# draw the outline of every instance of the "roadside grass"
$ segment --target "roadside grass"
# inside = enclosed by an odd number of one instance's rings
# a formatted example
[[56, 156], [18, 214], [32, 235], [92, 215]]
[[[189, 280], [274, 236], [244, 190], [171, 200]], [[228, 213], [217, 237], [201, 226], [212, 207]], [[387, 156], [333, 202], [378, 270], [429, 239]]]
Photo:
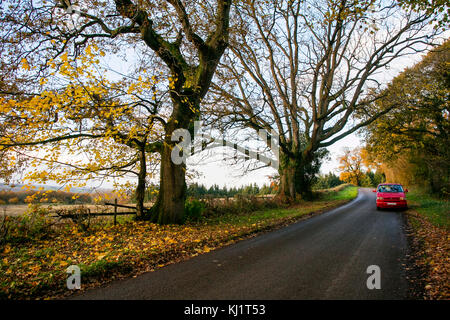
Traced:
[[75, 293], [66, 288], [66, 268], [71, 265], [78, 265], [81, 270], [81, 280], [82, 290], [119, 278], [133, 276], [144, 272], [153, 271], [166, 265], [192, 257], [255, 235], [270, 230], [295, 222], [346, 203], [357, 195], [357, 188], [353, 186], [344, 186], [339, 189], [320, 193], [315, 201], [301, 201], [287, 208], [274, 208], [258, 210], [251, 212], [229, 213], [205, 217], [195, 222], [188, 222], [183, 225], [157, 225], [149, 222], [124, 219], [116, 226], [106, 223], [96, 224], [86, 231], [81, 231], [76, 224], [68, 224], [52, 232], [50, 236], [22, 242], [4, 243], [0, 245], [0, 299], [41, 299], [58, 298]]
[[331, 201], [338, 200], [345, 200], [352, 199], [356, 197], [358, 193], [358, 187], [355, 186], [350, 184], [343, 184], [334, 188], [322, 190], [317, 191], [318, 199], [319, 199]]
[[407, 196], [409, 209], [405, 212], [410, 226], [412, 239], [411, 247], [414, 249], [411, 258], [420, 275], [414, 280], [419, 286], [418, 293], [416, 298], [430, 300], [442, 299], [446, 300], [450, 299], [450, 266], [449, 262], [450, 242], [450, 208], [448, 200], [434, 197], [419, 189], [411, 188]]
[[450, 230], [450, 204], [448, 200], [436, 198], [418, 189], [412, 189], [407, 195], [408, 205], [419, 213], [427, 218], [434, 225], [441, 228], [445, 228], [447, 231]]
[[275, 224], [281, 220], [286, 220], [300, 218], [313, 212], [336, 206], [341, 205], [350, 200], [354, 199], [358, 193], [358, 188], [349, 184], [348, 184], [324, 191], [316, 192], [314, 201], [299, 201], [294, 205], [287, 208], [279, 208], [259, 210], [250, 213], [238, 214], [227, 214], [213, 217], [206, 219], [206, 223], [212, 225], [219, 224], [246, 225], [251, 225], [255, 224], [264, 225], [271, 225]]

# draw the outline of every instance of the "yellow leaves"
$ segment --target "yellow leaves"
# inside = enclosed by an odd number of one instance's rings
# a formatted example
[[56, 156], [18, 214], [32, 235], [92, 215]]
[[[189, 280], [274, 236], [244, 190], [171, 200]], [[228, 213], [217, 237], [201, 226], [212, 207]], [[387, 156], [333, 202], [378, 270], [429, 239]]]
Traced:
[[77, 236], [81, 234], [80, 233], [77, 229], [78, 228], [74, 227], [71, 232], [72, 234]]
[[169, 77], [168, 79], [169, 83], [169, 87], [171, 90], [175, 89], [175, 84], [178, 80], [178, 78]]
[[98, 254], [96, 257], [97, 260], [101, 260], [107, 255], [105, 254]]
[[177, 241], [171, 238], [167, 237], [165, 237], [164, 240], [167, 244], [173, 244], [177, 243]]
[[92, 55], [91, 47], [92, 46], [88, 45], [85, 50], [85, 52], [88, 56]]
[[211, 251], [213, 249], [205, 245], [203, 248], [195, 248], [194, 250], [198, 253], [207, 253]]
[[7, 245], [6, 245], [3, 251], [4, 254], [8, 254], [11, 250], [11, 246], [9, 244]]
[[89, 237], [87, 237], [82, 240], [86, 243], [89, 243], [93, 241], [94, 239], [95, 241], [95, 237], [93, 236]]
[[60, 261], [59, 265], [62, 267], [65, 267], [69, 265], [70, 264], [66, 261]]
[[39, 265], [35, 265], [31, 267], [30, 268], [31, 272], [36, 273], [40, 271], [41, 270], [41, 266]]
[[53, 69], [56, 69], [56, 63], [55, 63], [53, 58], [52, 58], [47, 62], [47, 66], [50, 66], [52, 70]]
[[30, 70], [30, 67], [26, 58], [23, 58], [21, 61], [21, 65], [22, 69], [27, 70], [27, 71]]
[[130, 84], [127, 91], [127, 94], [131, 94], [136, 92], [138, 87], [138, 84], [137, 84], [133, 82], [133, 83]]
[[65, 52], [60, 56], [61, 61], [64, 62], [68, 62], [68, 54], [69, 53]]

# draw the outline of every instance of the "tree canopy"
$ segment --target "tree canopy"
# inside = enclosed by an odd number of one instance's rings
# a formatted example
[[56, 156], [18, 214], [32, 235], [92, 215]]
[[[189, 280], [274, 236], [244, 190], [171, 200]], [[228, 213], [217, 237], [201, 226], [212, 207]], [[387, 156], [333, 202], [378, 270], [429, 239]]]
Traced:
[[384, 92], [385, 96], [376, 103], [376, 108], [382, 108], [386, 105], [396, 105], [395, 110], [385, 115], [366, 128], [366, 138], [369, 154], [372, 158], [381, 163], [388, 178], [406, 183], [419, 184], [430, 188], [432, 192], [448, 193], [450, 178], [450, 166], [449, 138], [450, 126], [449, 115], [450, 81], [450, 42], [447, 41], [441, 45], [434, 48], [418, 63], [412, 67], [406, 69], [392, 81]]
[[422, 49], [430, 44], [439, 31], [428, 25], [435, 18], [427, 12], [401, 9], [397, 1], [263, 1], [255, 0], [237, 4], [236, 17], [230, 42], [230, 49], [226, 54], [211, 92], [215, 94], [211, 97], [208, 112], [215, 115], [216, 122], [228, 127], [275, 130], [280, 138], [280, 195], [289, 198], [295, 198], [296, 194], [309, 195], [312, 182], [326, 153], [324, 148], [369, 124], [392, 109], [393, 105], [375, 109], [370, 106], [378, 99], [383, 86], [377, 75], [388, 68], [393, 61]]
[[[179, 128], [192, 129], [193, 121], [199, 116], [200, 102], [207, 92], [217, 65], [228, 43], [229, 19], [231, 0], [221, 0], [198, 3], [175, 0], [160, 1], [122, 0], [100, 1], [89, 0], [74, 2], [63, 0], [59, 1], [6, 1], [2, 3], [1, 60], [3, 89], [2, 110], [8, 119], [18, 121], [13, 130], [23, 133], [11, 139], [12, 135], [8, 133], [2, 141], [2, 148], [51, 144], [64, 145], [69, 152], [82, 140], [93, 139], [88, 147], [94, 154], [100, 150], [121, 149], [104, 145], [107, 139], [137, 148], [141, 157], [127, 159], [129, 165], [139, 163], [140, 169], [145, 169], [146, 153], [158, 152], [161, 165], [159, 198], [154, 207], [152, 219], [161, 223], [182, 221], [186, 193], [185, 164], [172, 164], [171, 153], [176, 142], [172, 140], [172, 133]], [[97, 82], [94, 87], [89, 86], [89, 74], [83, 73], [83, 56], [89, 55], [93, 47], [100, 50], [92, 62], [101, 64], [111, 78], [96, 75], [92, 80]], [[54, 83], [55, 71], [71, 79], [61, 86]], [[57, 135], [49, 137], [46, 125], [53, 122], [61, 124], [50, 127]], [[112, 165], [116, 168], [125, 169], [120, 156], [109, 157], [119, 160]], [[17, 109], [16, 101], [23, 106], [28, 102], [28, 106], [19, 111], [22, 115], [10, 114]], [[145, 184], [145, 172], [140, 171], [138, 185]], [[30, 128], [40, 133], [34, 136], [28, 132]], [[114, 84], [109, 80], [115, 76], [120, 79]], [[127, 126], [125, 137], [120, 130]], [[155, 137], [146, 129], [151, 128], [152, 133], [158, 131]], [[68, 118], [73, 124], [64, 126]], [[45, 90], [45, 85], [52, 86], [52, 90]], [[127, 99], [119, 99], [125, 94], [129, 95]], [[128, 68], [120, 68], [123, 62]], [[100, 153], [96, 158], [105, 158]]]

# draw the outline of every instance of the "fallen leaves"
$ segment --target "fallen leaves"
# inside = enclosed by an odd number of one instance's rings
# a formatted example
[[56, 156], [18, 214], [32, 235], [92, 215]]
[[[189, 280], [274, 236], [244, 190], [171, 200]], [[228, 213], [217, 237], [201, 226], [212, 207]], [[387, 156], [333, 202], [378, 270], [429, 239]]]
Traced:
[[421, 245], [416, 254], [415, 263], [417, 267], [425, 270], [425, 275], [422, 280], [424, 283], [424, 299], [430, 300], [443, 299], [447, 300], [450, 299], [450, 260], [449, 255], [450, 249], [449, 234], [446, 229], [435, 226], [423, 216], [413, 210], [408, 210], [408, 217], [414, 226], [413, 235]]
[[[219, 243], [224, 241], [231, 234], [237, 235], [243, 232], [242, 228], [227, 225], [227, 233], [220, 232], [224, 225], [206, 225], [180, 226], [176, 225], [162, 226], [146, 222], [130, 222], [121, 225], [106, 227], [91, 233], [80, 232], [74, 227], [61, 231], [56, 237], [39, 242], [23, 244], [20, 248], [7, 245], [0, 250], [0, 297], [17, 298], [31, 298], [48, 294], [47, 284], [50, 280], [53, 290], [60, 291], [65, 290], [66, 268], [72, 264], [84, 266], [86, 271], [93, 266], [105, 266], [115, 263], [122, 265], [143, 266], [152, 265], [152, 269], [164, 266], [176, 257], [209, 252]], [[101, 274], [105, 275], [106, 271], [98, 269]], [[90, 280], [83, 276], [83, 281]]]

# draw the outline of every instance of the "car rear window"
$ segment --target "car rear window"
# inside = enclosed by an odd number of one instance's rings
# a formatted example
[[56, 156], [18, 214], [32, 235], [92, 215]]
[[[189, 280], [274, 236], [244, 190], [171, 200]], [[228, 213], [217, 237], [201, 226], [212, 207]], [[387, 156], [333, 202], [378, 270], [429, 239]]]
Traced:
[[403, 192], [403, 189], [401, 185], [382, 185], [378, 187], [378, 192], [395, 193], [399, 192]]

